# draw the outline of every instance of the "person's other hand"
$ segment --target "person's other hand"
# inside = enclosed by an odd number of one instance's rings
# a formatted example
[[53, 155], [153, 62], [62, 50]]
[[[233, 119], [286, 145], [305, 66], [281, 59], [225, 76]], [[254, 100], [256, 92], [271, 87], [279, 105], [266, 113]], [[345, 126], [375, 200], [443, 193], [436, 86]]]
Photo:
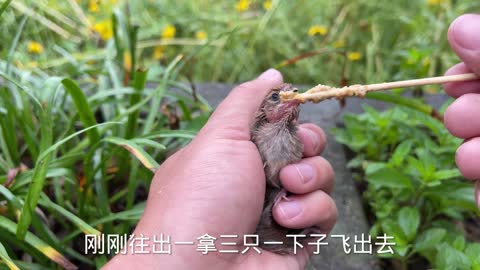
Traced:
[[[196, 245], [181, 246], [172, 244], [176, 241], [190, 241], [197, 242], [197, 238], [207, 233], [217, 238], [216, 243], [218, 249], [225, 249], [218, 242], [232, 242], [232, 239], [220, 238], [220, 235], [238, 235], [236, 250], [242, 251], [243, 235], [254, 233], [262, 211], [266, 183], [262, 161], [256, 147], [250, 140], [249, 126], [258, 107], [269, 90], [282, 82], [282, 75], [278, 71], [270, 69], [254, 80], [237, 86], [217, 108], [207, 123], [191, 143], [167, 159], [156, 173], [152, 182], [145, 212], [134, 232], [135, 236], [141, 234], [152, 239], [153, 235], [165, 234], [171, 236], [172, 248], [172, 255], [140, 254], [117, 255], [107, 266], [113, 269], [198, 269], [303, 269], [309, 259], [309, 252], [305, 249], [300, 249], [296, 255], [281, 256], [263, 250], [259, 256], [253, 249], [244, 254], [228, 254], [216, 252], [203, 255], [196, 250]], [[315, 226], [327, 234], [335, 224], [337, 214], [335, 204], [329, 194], [333, 186], [334, 173], [330, 164], [319, 155], [325, 147], [325, 134], [319, 127], [312, 124], [302, 124], [299, 130], [299, 135], [304, 145], [304, 159], [296, 164], [289, 165], [282, 169], [280, 177], [285, 188], [294, 194], [289, 201], [282, 201], [273, 211], [274, 218], [280, 224], [289, 228], [303, 228]]]
[[[465, 139], [464, 143], [459, 147], [456, 153], [456, 162], [458, 167], [461, 172], [467, 179], [476, 180], [476, 187], [475, 196], [480, 209], [480, 166], [480, 80], [465, 82], [458, 82], [445, 84], [446, 93], [458, 99], [448, 107], [445, 113], [445, 126], [454, 136]], [[473, 72], [480, 76], [480, 15], [472, 14], [467, 14], [459, 17], [451, 24], [448, 33], [448, 39], [452, 48], [463, 62], [454, 66], [447, 71], [446, 75], [460, 74], [464, 73]]]

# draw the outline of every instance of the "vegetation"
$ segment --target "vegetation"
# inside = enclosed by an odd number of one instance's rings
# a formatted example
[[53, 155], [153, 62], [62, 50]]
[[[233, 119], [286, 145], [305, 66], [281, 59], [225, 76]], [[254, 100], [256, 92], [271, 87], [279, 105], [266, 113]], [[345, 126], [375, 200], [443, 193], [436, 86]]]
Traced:
[[[208, 118], [212, 108], [190, 86], [191, 81], [237, 82], [251, 79], [269, 67], [277, 67], [285, 76], [285, 80], [300, 84], [320, 83], [335, 85], [376, 82], [438, 75], [459, 60], [450, 51], [445, 37], [448, 24], [461, 13], [480, 11], [478, 1], [435, 0], [417, 1], [404, 0], [392, 1], [350, 0], [330, 1], [211, 1], [41, 0], [1, 0], [0, 8], [0, 164], [0, 269], [49, 269], [63, 267], [100, 268], [109, 258], [107, 254], [87, 255], [83, 253], [84, 234], [128, 234], [141, 216], [153, 170], [171, 153], [189, 141]], [[479, 269], [477, 239], [458, 227], [467, 226], [477, 212], [473, 206], [472, 187], [463, 182], [454, 167], [453, 154], [458, 141], [451, 138], [421, 99], [408, 99], [386, 95], [369, 95], [369, 97], [393, 102], [399, 106], [383, 113], [368, 109], [366, 115], [345, 117], [346, 129], [337, 131], [337, 137], [357, 154], [350, 164], [366, 180], [365, 197], [372, 214], [372, 235], [384, 232], [400, 238], [392, 263], [404, 269], [421, 256], [438, 269], [468, 268]], [[436, 92], [438, 88], [429, 87], [416, 90], [427, 93]], [[383, 181], [386, 174], [395, 176], [398, 181]]]
[[394, 254], [381, 254], [394, 259], [393, 265], [400, 269], [416, 269], [434, 266], [438, 269], [480, 269], [480, 235], [477, 230], [480, 212], [475, 202], [473, 186], [462, 178], [455, 166], [454, 153], [461, 141], [451, 136], [440, 121], [410, 108], [395, 107], [384, 112], [379, 112], [366, 105], [365, 113], [359, 116], [346, 115], [344, 119], [345, 129], [336, 130], [336, 139], [348, 146], [355, 153], [355, 157], [349, 163], [349, 167], [357, 172], [356, 176], [362, 189], [373, 223], [370, 233], [373, 236], [386, 234], [395, 238]]

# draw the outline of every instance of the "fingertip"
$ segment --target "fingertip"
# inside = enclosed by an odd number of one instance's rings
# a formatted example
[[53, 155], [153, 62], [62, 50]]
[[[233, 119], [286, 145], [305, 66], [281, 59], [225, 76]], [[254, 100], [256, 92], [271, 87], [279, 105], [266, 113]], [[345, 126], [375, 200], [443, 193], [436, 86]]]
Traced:
[[335, 174], [332, 166], [326, 159], [320, 156], [316, 156], [314, 157], [306, 158], [295, 164], [288, 165], [281, 170], [279, 176], [283, 187], [288, 191], [294, 194], [306, 194], [318, 190], [322, 190], [328, 194], [333, 190]]
[[475, 137], [480, 135], [480, 118], [477, 116], [480, 115], [480, 94], [469, 93], [461, 96], [456, 100], [446, 109], [444, 117], [444, 122], [445, 126], [449, 131], [453, 135], [459, 138], [463, 138], [465, 139]]
[[223, 101], [218, 106], [207, 123], [206, 126], [212, 129], [216, 129], [219, 127], [229, 126], [228, 130], [236, 130], [241, 132], [240, 137], [243, 138], [249, 137], [249, 128], [252, 120], [262, 101], [269, 91], [283, 82], [283, 78], [280, 72], [274, 69], [269, 69], [253, 80], [245, 82], [235, 87]]
[[273, 68], [270, 68], [257, 77], [258, 80], [269, 81], [275, 84], [281, 84], [283, 81], [283, 77], [281, 73], [277, 70]]
[[304, 146], [304, 156], [309, 157], [319, 155], [325, 149], [326, 145], [326, 135], [324, 131], [318, 126], [314, 124], [309, 123], [299, 125], [298, 135]]
[[477, 161], [480, 160], [480, 137], [471, 139], [465, 142], [457, 149], [455, 157], [456, 162], [457, 166], [464, 177], [470, 180], [480, 179], [480, 168]]
[[272, 209], [272, 214], [276, 222], [282, 226], [293, 229], [301, 229], [311, 227], [316, 227], [325, 232], [329, 232], [333, 227], [337, 219], [337, 209], [334, 201], [329, 195], [322, 191], [318, 190], [318, 191], [303, 195], [294, 195], [289, 197], [290, 200], [284, 200]]
[[451, 24], [448, 30], [448, 37], [450, 42], [455, 45], [464, 49], [471, 50], [476, 50], [480, 49], [480, 37], [478, 34], [478, 29], [480, 22], [480, 15], [471, 13], [469, 14], [464, 14], [455, 19]]
[[476, 14], [464, 14], [455, 19], [451, 24], [448, 30], [448, 34], [447, 34], [449, 42], [452, 48], [457, 54], [472, 70], [478, 74], [480, 74], [480, 35], [478, 35], [478, 29], [480, 26], [480, 15]]
[[[468, 93], [480, 93], [480, 80], [471, 80], [473, 81], [458, 82], [446, 83], [443, 85], [445, 90], [447, 94], [455, 98]], [[452, 75], [463, 74], [472, 72], [464, 63], [460, 63], [453, 66], [445, 72], [445, 76]]]

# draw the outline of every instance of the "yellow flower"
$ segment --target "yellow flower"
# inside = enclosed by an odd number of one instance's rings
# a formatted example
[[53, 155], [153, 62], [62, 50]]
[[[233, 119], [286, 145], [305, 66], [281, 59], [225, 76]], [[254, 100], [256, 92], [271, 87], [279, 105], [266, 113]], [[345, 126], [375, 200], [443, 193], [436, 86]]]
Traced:
[[111, 38], [113, 35], [113, 31], [112, 24], [110, 20], [105, 20], [94, 24], [93, 28], [94, 30], [94, 31], [98, 33], [103, 40], [107, 40]]
[[29, 53], [35, 54], [39, 54], [43, 52], [43, 46], [39, 43], [34, 41], [30, 41], [28, 44], [27, 48]]
[[343, 40], [338, 40], [334, 42], [333, 45], [334, 48], [341, 48], [345, 46], [345, 41]]
[[158, 60], [164, 57], [164, 46], [158, 46], [154, 48], [153, 58], [156, 60]]
[[174, 37], [175, 37], [176, 31], [176, 29], [174, 25], [168, 24], [162, 31], [161, 35], [162, 39], [170, 39]]
[[440, 5], [447, 2], [449, 0], [427, 0], [427, 5], [430, 6]]
[[272, 1], [270, 0], [265, 0], [263, 3], [263, 8], [266, 10], [270, 10], [272, 7]]
[[347, 58], [351, 61], [357, 61], [361, 59], [362, 58], [362, 54], [359, 52], [353, 51], [355, 52], [350, 52], [347, 54]]
[[236, 4], [235, 3], [235, 8], [238, 12], [242, 12], [248, 10], [248, 9], [250, 5], [250, 1], [248, 0], [238, 0]]
[[206, 40], [207, 38], [207, 33], [205, 31], [201, 30], [200, 30], [196, 32], [196, 38], [200, 40]]
[[99, 1], [97, 0], [90, 0], [89, 3], [88, 7], [89, 11], [95, 13], [99, 11]]
[[314, 35], [319, 34], [323, 36], [324, 36], [328, 33], [328, 29], [325, 26], [321, 25], [314, 25], [309, 28], [308, 33], [309, 36], [316, 36]]

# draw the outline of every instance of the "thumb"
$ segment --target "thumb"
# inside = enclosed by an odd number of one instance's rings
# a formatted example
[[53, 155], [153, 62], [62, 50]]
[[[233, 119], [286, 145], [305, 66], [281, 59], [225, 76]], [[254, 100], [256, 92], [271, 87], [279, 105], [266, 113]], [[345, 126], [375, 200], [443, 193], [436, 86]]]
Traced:
[[450, 26], [448, 32], [448, 39], [452, 48], [466, 65], [470, 69], [475, 73], [480, 75], [480, 36], [479, 32], [480, 24], [480, 15], [476, 14], [466, 14], [457, 18]]
[[283, 82], [283, 78], [280, 72], [274, 69], [269, 69], [254, 80], [246, 82], [235, 87], [223, 101], [219, 105], [203, 129], [202, 133], [209, 131], [221, 133], [221, 137], [227, 137], [232, 138], [234, 135], [236, 139], [244, 139], [248, 140], [250, 135], [249, 128], [252, 120], [262, 101], [269, 91]]

